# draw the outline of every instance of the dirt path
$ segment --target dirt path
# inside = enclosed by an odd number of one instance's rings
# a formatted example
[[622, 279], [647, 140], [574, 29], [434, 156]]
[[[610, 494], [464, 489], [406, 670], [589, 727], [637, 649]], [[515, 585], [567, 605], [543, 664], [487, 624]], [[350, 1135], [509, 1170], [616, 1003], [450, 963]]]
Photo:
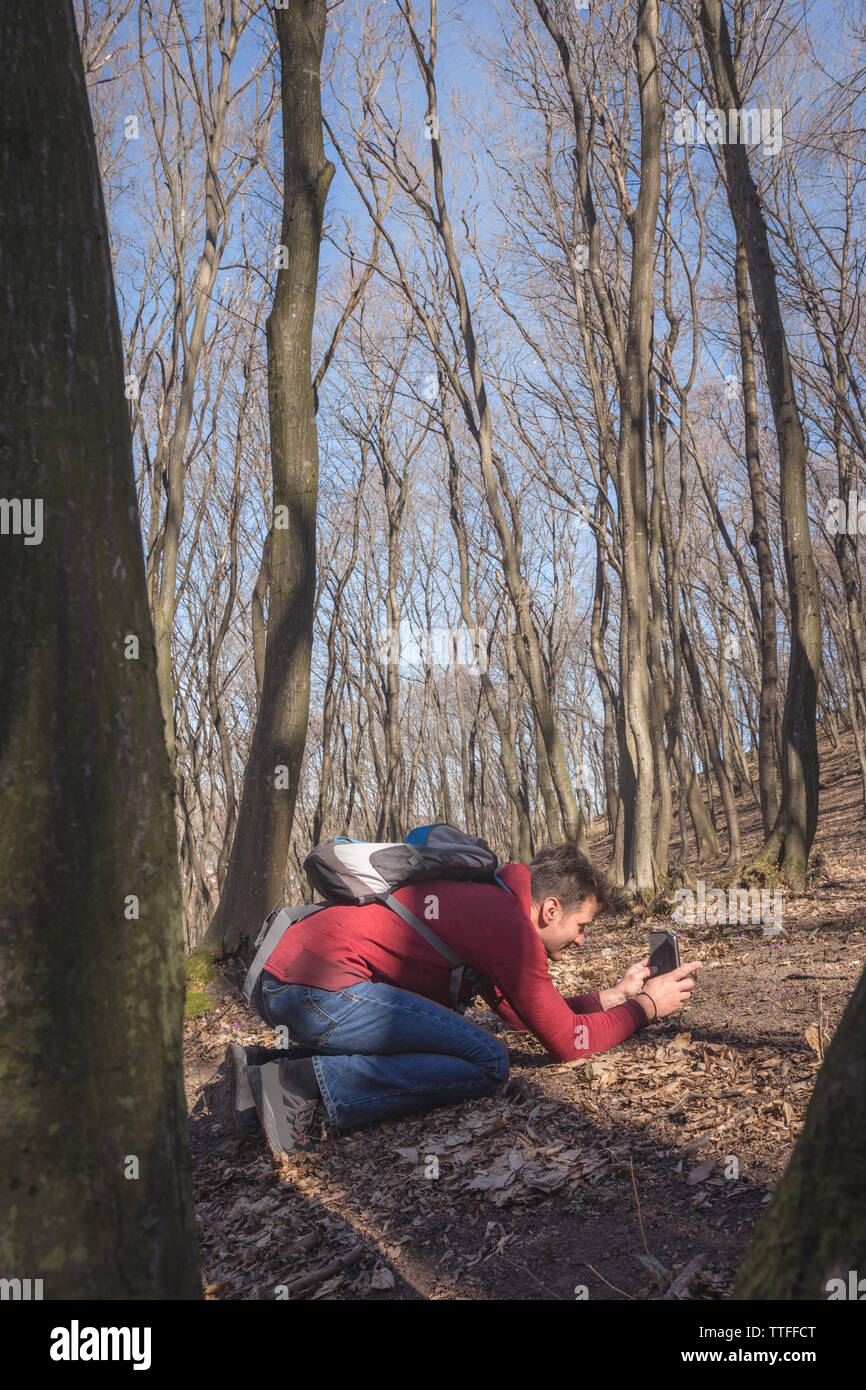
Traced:
[[[219, 1073], [226, 1040], [273, 1042], [267, 1030], [234, 1001], [186, 1025], [185, 1058], [204, 1275], [210, 1298], [457, 1299], [656, 1298], [685, 1265], [702, 1256], [687, 1293], [694, 1298], [724, 1298], [753, 1229], [791, 1153], [814, 1082], [822, 1041], [834, 1031], [866, 959], [866, 839], [853, 760], [845, 746], [837, 753], [824, 749], [818, 845], [824, 864], [809, 894], [784, 898], [783, 935], [765, 939], [760, 926], [680, 926], [682, 959], [701, 958], [704, 968], [688, 1014], [647, 1028], [589, 1064], [556, 1065], [534, 1041], [511, 1033], [486, 1009], [469, 1015], [509, 1043], [512, 1068], [508, 1084], [493, 1097], [365, 1130], [326, 1134], [318, 1151], [273, 1165], [263, 1140], [236, 1141], [221, 1122]], [[551, 970], [564, 995], [615, 983], [627, 965], [645, 955], [649, 920], [591, 928], [586, 945]], [[743, 808], [746, 851], [757, 844], [758, 817]], [[292, 1292], [291, 1281], [315, 1274], [310, 1287]], [[700, 871], [711, 887], [713, 867]]]

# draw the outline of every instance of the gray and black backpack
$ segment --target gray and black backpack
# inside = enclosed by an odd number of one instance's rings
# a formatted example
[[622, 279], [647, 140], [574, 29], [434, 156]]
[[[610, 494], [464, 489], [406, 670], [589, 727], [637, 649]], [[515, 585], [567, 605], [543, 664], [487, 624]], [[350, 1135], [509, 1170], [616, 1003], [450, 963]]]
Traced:
[[[248, 1003], [252, 1001], [253, 990], [266, 963], [286, 930], [298, 921], [337, 903], [359, 906], [378, 902], [390, 908], [452, 964], [449, 997], [450, 1007], [461, 1013], [484, 982], [483, 974], [467, 964], [424, 923], [392, 896], [396, 888], [436, 879], [497, 884], [508, 891], [496, 874], [497, 857], [483, 839], [472, 837], [448, 825], [439, 823], [412, 830], [404, 842], [378, 844], [341, 838], [326, 841], [312, 849], [303, 864], [311, 885], [326, 900], [302, 907], [275, 908], [265, 920], [255, 944], [257, 951], [244, 983], [244, 994]], [[469, 983], [472, 993], [463, 1002], [459, 998], [462, 984]]]

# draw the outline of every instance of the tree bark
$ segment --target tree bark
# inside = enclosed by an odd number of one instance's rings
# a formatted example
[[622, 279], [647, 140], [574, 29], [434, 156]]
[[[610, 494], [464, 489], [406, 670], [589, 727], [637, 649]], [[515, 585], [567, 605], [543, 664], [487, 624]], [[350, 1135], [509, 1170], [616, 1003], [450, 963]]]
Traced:
[[721, 852], [716, 831], [701, 793], [699, 781], [683, 755], [684, 777], [680, 784], [682, 798], [684, 785], [687, 805], [695, 835], [698, 861], [702, 863], [718, 857]]
[[764, 835], [770, 836], [778, 811], [774, 730], [777, 717], [778, 668], [776, 625], [776, 597], [765, 493], [761, 464], [756, 372], [748, 293], [748, 263], [743, 235], [738, 232], [735, 265], [735, 285], [743, 380], [744, 440], [751, 495], [753, 528], [751, 538], [759, 573], [761, 608], [760, 640], [761, 644], [761, 671], [758, 743], [759, 786]]
[[238, 822], [222, 899], [205, 939], [231, 953], [246, 947], [283, 894], [293, 818], [307, 731], [316, 575], [316, 518], [318, 483], [318, 449], [311, 365], [312, 336], [325, 201], [335, 168], [324, 155], [321, 109], [320, 67], [326, 22], [326, 0], [290, 0], [290, 7], [273, 12], [281, 57], [284, 164], [282, 243], [288, 253], [278, 272], [273, 308], [267, 323], [270, 428], [274, 510], [266, 648], [261, 697], [244, 782]]
[[182, 924], [170, 771], [158, 690], [135, 489], [121, 337], [96, 149], [71, 0], [43, 9], [21, 0], [7, 0], [0, 11], [4, 88], [0, 128], [0, 243], [3, 247], [4, 312], [0, 324], [0, 376], [6, 387], [0, 422], [0, 468], [8, 494], [42, 500], [44, 530], [41, 543], [25, 547], [23, 536], [5, 536], [0, 588], [5, 627], [0, 676], [0, 924], [5, 1004], [2, 1026], [4, 1102], [0, 1124], [0, 1157], [7, 1194], [0, 1237], [4, 1276], [42, 1278], [47, 1299], [199, 1299], [201, 1291], [187, 1144], [181, 1053], [183, 987]]
[[[635, 215], [624, 376], [617, 458], [617, 483], [622, 541], [622, 598], [620, 619], [625, 635], [620, 685], [625, 714], [621, 727], [634, 770], [634, 796], [625, 798], [625, 889], [637, 895], [651, 895], [657, 886], [653, 850], [652, 804], [655, 773], [650, 722], [648, 609], [649, 603], [648, 571], [647, 420], [653, 313], [653, 257], [660, 200], [661, 140], [661, 112], [657, 58], [658, 6], [656, 0], [639, 0], [635, 46], [641, 115], [640, 187]], [[628, 761], [625, 748], [621, 746], [620, 767]]]
[[805, 1118], [804, 1127], [771, 1204], [757, 1228], [738, 1275], [733, 1298], [744, 1300], [828, 1300], [828, 1280], [842, 1278], [847, 1289], [850, 1271], [857, 1271], [860, 1279], [866, 1270], [866, 1122], [862, 1102], [863, 1077], [866, 1072], [866, 976], [864, 972], [826, 1053]]
[[732, 866], [739, 865], [741, 854], [741, 843], [738, 813], [729, 775], [717, 741], [712, 718], [705, 699], [700, 673], [685, 620], [680, 618], [680, 637], [684, 661], [689, 675], [696, 714], [704, 733], [717, 783], [721, 794], [728, 826], [729, 848], [726, 863]]
[[662, 506], [665, 493], [664, 483], [665, 433], [657, 406], [657, 390], [654, 381], [649, 396], [649, 412], [653, 457], [653, 484], [650, 515], [649, 554], [649, 586], [652, 599], [648, 635], [651, 678], [650, 703], [651, 733], [658, 807], [655, 823], [653, 852], [657, 874], [666, 879], [668, 873], [670, 841], [673, 819], [673, 797], [670, 780], [670, 750], [665, 738], [672, 702], [663, 655], [663, 631], [664, 609], [662, 585], [659, 570], [659, 559], [662, 546]]
[[[780, 459], [780, 504], [784, 556], [791, 611], [791, 650], [783, 721], [782, 796], [775, 825], [758, 859], [770, 865], [778, 865], [782, 875], [792, 886], [804, 885], [806, 866], [817, 824], [819, 771], [816, 714], [821, 655], [820, 599], [809, 528], [806, 487], [806, 444], [798, 408], [765, 219], [750, 168], [746, 144], [729, 141], [722, 146], [728, 197], [733, 221], [744, 242], [775, 425]], [[700, 17], [706, 50], [712, 73], [718, 107], [729, 113], [742, 109], [732, 58], [730, 38], [721, 0], [701, 0]]]

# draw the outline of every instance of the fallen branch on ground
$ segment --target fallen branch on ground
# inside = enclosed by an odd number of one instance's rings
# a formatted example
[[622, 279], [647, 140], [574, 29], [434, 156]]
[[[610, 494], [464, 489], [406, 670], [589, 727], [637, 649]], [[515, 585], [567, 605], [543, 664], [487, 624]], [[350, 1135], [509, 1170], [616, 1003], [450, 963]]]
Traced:
[[364, 1246], [357, 1246], [346, 1254], [335, 1259], [329, 1263], [314, 1270], [287, 1285], [287, 1293], [290, 1300], [297, 1293], [312, 1287], [353, 1264], [370, 1253]]

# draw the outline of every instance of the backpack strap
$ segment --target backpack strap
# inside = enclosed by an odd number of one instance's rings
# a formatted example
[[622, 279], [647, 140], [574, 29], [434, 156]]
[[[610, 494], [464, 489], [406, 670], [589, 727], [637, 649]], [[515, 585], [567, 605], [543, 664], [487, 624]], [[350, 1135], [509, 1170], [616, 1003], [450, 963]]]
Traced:
[[459, 996], [462, 983], [466, 980], [476, 991], [485, 979], [482, 973], [475, 967], [470, 966], [464, 961], [433, 932], [431, 928], [417, 917], [390, 893], [381, 901], [418, 933], [440, 954], [450, 962], [454, 968], [451, 973], [449, 988], [449, 1008], [462, 1014], [468, 1004], [469, 998], [461, 1004]]
[[[474, 994], [487, 981], [482, 971], [463, 961], [431, 928], [408, 909], [391, 893], [378, 900], [399, 916], [453, 965], [449, 986], [449, 1008], [463, 1014], [471, 996], [461, 1003], [459, 996], [463, 982], [468, 983]], [[302, 919], [335, 904], [324, 902], [279, 911], [268, 929], [267, 918], [256, 941], [258, 949], [245, 978], [243, 992], [247, 1004], [251, 1004], [253, 991], [267, 961], [288, 928]], [[495, 881], [508, 892], [507, 886], [497, 877]], [[281, 921], [284, 916], [289, 919], [285, 922]]]
[[[267, 930], [268, 918], [264, 923], [256, 942], [258, 949], [245, 978], [243, 992], [247, 1004], [251, 1004], [253, 990], [269, 957], [288, 928], [298, 921], [333, 904], [318, 903], [279, 911], [275, 919]], [[281, 921], [284, 916], [289, 917], [287, 922]]]

